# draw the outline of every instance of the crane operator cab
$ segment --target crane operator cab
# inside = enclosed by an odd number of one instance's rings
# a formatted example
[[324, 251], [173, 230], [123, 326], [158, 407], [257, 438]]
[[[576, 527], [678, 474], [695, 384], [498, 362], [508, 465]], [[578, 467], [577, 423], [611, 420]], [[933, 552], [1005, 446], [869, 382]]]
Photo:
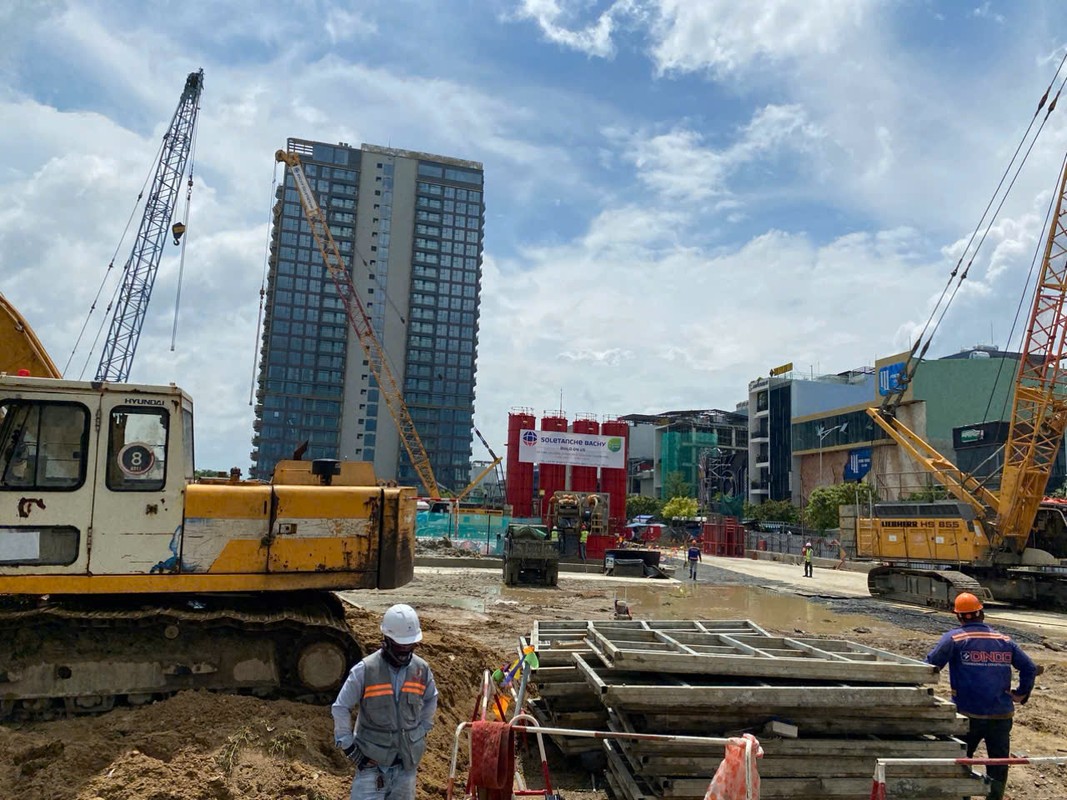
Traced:
[[4, 376], [0, 378], [0, 574], [28, 572], [40, 575], [126, 574], [151, 571], [171, 549], [172, 541], [183, 522], [183, 496], [186, 482], [193, 479], [192, 400], [177, 387], [153, 387]]

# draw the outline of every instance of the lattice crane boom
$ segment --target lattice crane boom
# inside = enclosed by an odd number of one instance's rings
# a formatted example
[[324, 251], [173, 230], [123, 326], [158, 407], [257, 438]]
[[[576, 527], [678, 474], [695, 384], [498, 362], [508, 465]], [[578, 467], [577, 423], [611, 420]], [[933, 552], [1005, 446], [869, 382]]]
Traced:
[[374, 332], [370, 318], [355, 288], [350, 274], [330, 231], [326, 218], [311, 189], [303, 170], [298, 154], [277, 150], [276, 160], [287, 165], [296, 185], [304, 213], [327, 270], [339, 294], [348, 319], [366, 355], [371, 373], [377, 383], [382, 397], [398, 429], [401, 441], [426, 492], [433, 497], [439, 492], [429, 456], [419, 436], [398, 384], [388, 363], [382, 346]]
[[164, 138], [158, 163], [132, 250], [124, 267], [119, 295], [114, 305], [108, 334], [103, 346], [96, 374], [96, 380], [125, 382], [129, 376], [145, 316], [191, 149], [199, 108], [199, 101], [203, 86], [203, 69], [188, 75], [180, 100]]
[[1057, 200], [1049, 231], [1015, 383], [1010, 431], [1004, 450], [1004, 464], [999, 495], [1001, 499], [996, 529], [1001, 542], [1017, 552], [1025, 549], [1057, 454], [1062, 444], [1067, 423], [1067, 373], [1064, 362], [1067, 352], [1067, 215], [1067, 163], [1067, 159], [1059, 179]]

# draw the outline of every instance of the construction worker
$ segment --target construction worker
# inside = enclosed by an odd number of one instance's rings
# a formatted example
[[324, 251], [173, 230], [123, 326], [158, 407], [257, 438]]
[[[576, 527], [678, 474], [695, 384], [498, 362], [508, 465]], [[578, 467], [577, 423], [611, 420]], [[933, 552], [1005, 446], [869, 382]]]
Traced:
[[[952, 696], [959, 712], [969, 718], [969, 730], [965, 737], [968, 758], [973, 756], [979, 743], [984, 739], [989, 758], [1005, 758], [1010, 756], [1010, 738], [1015, 704], [1026, 704], [1040, 670], [1013, 640], [984, 623], [983, 603], [974, 594], [963, 592], [955, 597], [954, 610], [960, 626], [944, 634], [936, 646], [926, 657], [926, 661], [939, 669], [948, 664]], [[1008, 770], [1007, 766], [989, 766], [986, 771], [992, 783], [990, 800], [1001, 800], [1004, 794]], [[1019, 671], [1019, 686], [1011, 689], [1013, 667]]]
[[689, 567], [689, 577], [693, 580], [697, 580], [697, 566], [698, 562], [702, 561], [702, 555], [698, 540], [695, 538], [691, 538], [687, 554], [687, 560]]
[[[413, 652], [423, 637], [418, 617], [412, 606], [397, 603], [385, 612], [380, 628], [384, 638], [380, 649], [366, 657], [352, 668], [332, 707], [335, 742], [356, 766], [350, 800], [415, 800], [417, 766], [426, 748], [426, 738], [432, 726], [438, 702], [438, 693], [430, 666]], [[359, 706], [353, 730], [352, 713]]]
[[579, 556], [584, 563], [587, 559], [587, 545], [589, 534], [588, 526], [583, 525], [580, 531], [579, 540]]
[[813, 577], [813, 547], [811, 541], [807, 541], [802, 550], [802, 556], [804, 564], [804, 577]]

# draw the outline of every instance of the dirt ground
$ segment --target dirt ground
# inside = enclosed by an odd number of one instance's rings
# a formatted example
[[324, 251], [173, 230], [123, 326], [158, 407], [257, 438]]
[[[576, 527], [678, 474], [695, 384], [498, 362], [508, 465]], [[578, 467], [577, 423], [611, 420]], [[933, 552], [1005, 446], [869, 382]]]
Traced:
[[[775, 633], [846, 638], [920, 659], [952, 621], [950, 616], [886, 608], [872, 600], [852, 598], [839, 608], [832, 599], [808, 602], [783, 585], [704, 565], [699, 582], [615, 581], [601, 577], [561, 574], [559, 589], [502, 588], [499, 569], [419, 569], [412, 584], [397, 591], [345, 593], [344, 598], [361, 606], [350, 610], [349, 621], [367, 650], [377, 647], [379, 613], [395, 601], [410, 602], [419, 609], [426, 637], [420, 651], [434, 671], [441, 695], [440, 710], [420, 772], [419, 800], [439, 800], [445, 796], [454, 728], [471, 714], [481, 671], [498, 666], [516, 650], [519, 636], [528, 634], [535, 619], [609, 619], [614, 597], [625, 597], [638, 618], [750, 618]], [[352, 768], [333, 745], [330, 709], [284, 701], [190, 692], [140, 708], [120, 708], [101, 716], [0, 726], [0, 799], [33, 800], [341, 800], [348, 796]], [[1033, 755], [1067, 755], [1067, 643], [1032, 630], [1008, 630], [1045, 669], [1031, 700], [1016, 716], [1013, 750]], [[1016, 800], [1061, 800], [1067, 796], [1067, 767], [1013, 767], [1007, 796]], [[565, 797], [585, 800], [597, 778], [552, 758]], [[941, 694], [949, 694], [946, 677], [942, 678]]]

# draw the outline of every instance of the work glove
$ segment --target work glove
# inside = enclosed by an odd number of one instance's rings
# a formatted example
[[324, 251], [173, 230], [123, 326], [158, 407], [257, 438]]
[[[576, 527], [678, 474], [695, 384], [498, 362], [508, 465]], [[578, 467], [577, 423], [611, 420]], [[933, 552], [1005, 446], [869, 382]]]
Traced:
[[354, 742], [346, 748], [343, 748], [343, 752], [347, 758], [353, 762], [358, 764], [362, 757], [362, 754], [359, 749], [357, 744]]

